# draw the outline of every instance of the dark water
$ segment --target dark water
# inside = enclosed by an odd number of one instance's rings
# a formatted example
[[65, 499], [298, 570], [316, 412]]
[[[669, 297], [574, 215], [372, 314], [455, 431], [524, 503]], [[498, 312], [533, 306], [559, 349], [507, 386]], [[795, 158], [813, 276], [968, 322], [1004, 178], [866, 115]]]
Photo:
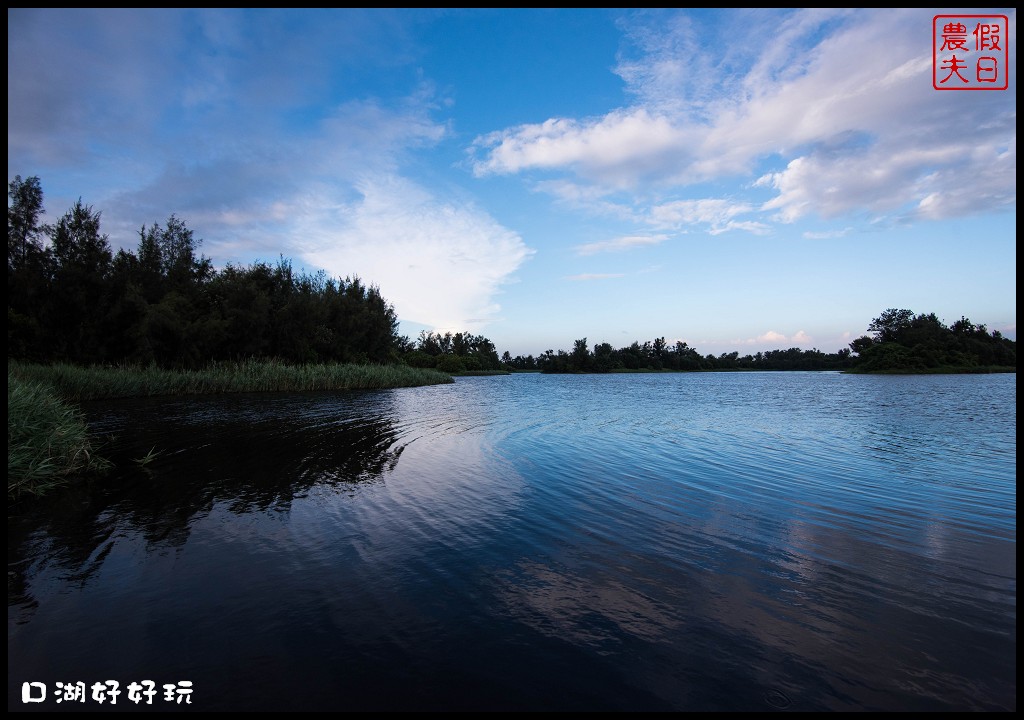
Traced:
[[[193, 682], [191, 707], [156, 698], [153, 709], [271, 710], [1016, 710], [1016, 376], [862, 377], [823, 372], [607, 376], [518, 376], [459, 379], [455, 385], [390, 391], [119, 402], [89, 408], [96, 430], [115, 434], [122, 472], [91, 487], [9, 511], [8, 709], [109, 709], [94, 702], [55, 704], [56, 682], [119, 682], [119, 709], [132, 709], [125, 687], [132, 681]], [[50, 694], [45, 703], [22, 705], [23, 682], [43, 682]], [[133, 464], [153, 447], [160, 455], [144, 469]]]

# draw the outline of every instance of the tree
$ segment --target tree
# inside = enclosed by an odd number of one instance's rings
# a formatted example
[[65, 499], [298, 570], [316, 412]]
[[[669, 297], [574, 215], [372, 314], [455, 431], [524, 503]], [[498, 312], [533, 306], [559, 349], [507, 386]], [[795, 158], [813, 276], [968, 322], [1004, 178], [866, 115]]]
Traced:
[[437, 356], [443, 354], [441, 346], [439, 342], [440, 335], [424, 330], [419, 333], [417, 346], [417, 350], [432, 356]]
[[51, 241], [58, 272], [64, 269], [74, 268], [102, 278], [109, 268], [112, 256], [107, 236], [100, 234], [100, 224], [101, 214], [85, 204], [79, 199], [71, 209], [63, 215], [52, 229]]
[[165, 227], [160, 235], [160, 244], [163, 266], [163, 272], [170, 282], [172, 287], [186, 286], [191, 284], [196, 262], [195, 252], [199, 243], [195, 240], [193, 231], [187, 228], [185, 223], [172, 214], [169, 218]]
[[42, 255], [43, 248], [39, 238], [44, 229], [38, 222], [43, 212], [43, 194], [39, 178], [35, 175], [24, 180], [17, 174], [9, 184], [8, 231], [8, 264], [9, 270], [26, 265], [29, 261], [30, 254]]
[[868, 330], [875, 333], [875, 339], [880, 342], [887, 342], [898, 341], [901, 334], [910, 327], [914, 318], [913, 311], [906, 309], [886, 309], [879, 317], [874, 319], [869, 326]]
[[875, 333], [875, 337], [865, 336], [854, 341], [849, 347], [860, 356], [853, 364], [854, 370], [862, 372], [930, 372], [968, 371], [973, 372], [1016, 367], [1015, 343], [994, 334], [990, 335], [984, 325], [976, 325], [964, 316], [948, 327], [933, 313], [914, 315], [908, 310], [889, 309], [871, 323], [869, 329]]
[[129, 263], [131, 272], [131, 280], [137, 283], [148, 302], [156, 304], [165, 292], [164, 284], [163, 255], [160, 242], [161, 228], [155, 224], [148, 227], [144, 224], [139, 231], [139, 242], [137, 254], [137, 262]]
[[597, 372], [608, 372], [615, 367], [614, 354], [614, 350], [610, 343], [605, 342], [596, 344], [593, 351], [594, 361], [594, 370]]
[[966, 317], [962, 316], [960, 320], [956, 321], [950, 326], [950, 330], [957, 336], [971, 336], [975, 334], [977, 330], [976, 326]]
[[19, 175], [9, 184], [8, 233], [8, 353], [16, 357], [31, 357], [38, 360], [46, 359], [44, 353], [49, 346], [44, 337], [46, 333], [40, 317], [40, 308], [49, 296], [49, 256], [40, 239], [46, 228], [39, 223], [43, 210], [43, 195], [38, 177], [31, 177], [23, 181]]
[[[195, 367], [216, 360], [269, 357], [296, 362], [395, 362], [413, 349], [411, 340], [397, 336], [398, 321], [393, 308], [382, 296], [377, 286], [364, 284], [358, 277], [335, 279], [320, 271], [312, 275], [294, 272], [290, 261], [281, 257], [275, 266], [260, 261], [245, 269], [229, 265], [218, 273], [198, 251], [201, 243], [183, 221], [172, 214], [163, 228], [157, 224], [140, 227], [137, 253], [122, 249], [113, 257], [107, 237], [100, 230], [100, 213], [80, 200], [52, 226], [41, 226], [42, 194], [37, 177], [23, 181], [19, 176], [9, 184], [8, 357], [45, 362], [64, 359], [76, 362], [154, 362], [162, 366]], [[462, 365], [498, 367], [499, 361], [492, 342], [462, 333], [457, 338], [466, 353]], [[429, 336], [429, 343], [440, 352], [440, 341], [451, 349], [452, 336]], [[430, 365], [435, 365], [433, 353], [420, 353]], [[51, 243], [48, 249], [41, 239], [44, 231]]]
[[849, 344], [849, 348], [855, 353], [859, 355], [864, 353], [868, 349], [875, 344], [875, 340], [869, 336], [865, 335], [858, 338]]
[[71, 209], [65, 213], [51, 229], [50, 237], [54, 264], [53, 282], [54, 290], [50, 299], [47, 325], [51, 332], [53, 345], [59, 356], [81, 362], [94, 362], [100, 359], [103, 336], [99, 330], [109, 304], [107, 282], [111, 267], [112, 255], [107, 236], [100, 233], [100, 213], [85, 204], [79, 199]]
[[589, 369], [590, 361], [590, 356], [586, 337], [575, 341], [573, 350], [570, 356], [569, 365], [572, 372], [584, 372]]

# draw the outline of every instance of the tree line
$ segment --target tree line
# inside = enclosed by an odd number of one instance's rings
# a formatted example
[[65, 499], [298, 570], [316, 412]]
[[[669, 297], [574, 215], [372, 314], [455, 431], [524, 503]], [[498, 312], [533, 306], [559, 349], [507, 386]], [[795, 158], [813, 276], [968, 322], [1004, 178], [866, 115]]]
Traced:
[[633, 371], [681, 371], [686, 372], [728, 370], [843, 370], [852, 366], [852, 351], [845, 348], [833, 353], [795, 348], [774, 350], [741, 356], [737, 352], [701, 355], [696, 349], [681, 341], [670, 344], [662, 337], [642, 343], [634, 342], [629, 346], [617, 349], [608, 343], [599, 343], [590, 349], [586, 338], [576, 340], [571, 351], [549, 349], [537, 357], [503, 358], [508, 368], [524, 370], [537, 370], [548, 373], [567, 373], [588, 372], [599, 373]]
[[484, 336], [459, 332], [454, 334], [450, 332], [441, 333], [422, 330], [416, 343], [412, 343], [405, 337], [399, 338], [399, 346], [402, 358], [408, 364], [414, 367], [427, 368], [432, 367], [451, 373], [486, 370], [495, 371], [505, 369], [492, 342]]
[[136, 250], [112, 250], [107, 236], [101, 232], [101, 214], [80, 200], [53, 224], [43, 224], [43, 194], [38, 176], [9, 182], [8, 229], [8, 357], [46, 363], [61, 361], [79, 364], [152, 364], [172, 368], [195, 368], [220, 360], [271, 358], [297, 363], [367, 362], [378, 363], [400, 362], [403, 350], [396, 313], [374, 285], [367, 285], [357, 277], [333, 278], [322, 272], [294, 272], [290, 261], [282, 257], [274, 264], [259, 261], [248, 266], [230, 265], [219, 271], [199, 251], [201, 242], [182, 220], [173, 215], [164, 224], [142, 225]]
[[947, 327], [934, 313], [918, 314], [906, 309], [888, 309], [869, 323], [869, 332], [835, 353], [825, 353], [817, 349], [805, 350], [796, 347], [740, 356], [738, 352], [702, 355], [684, 342], [667, 343], [664, 337], [615, 349], [608, 343], [600, 343], [590, 349], [586, 338], [576, 340], [572, 350], [547, 351], [539, 356], [502, 357], [503, 364], [510, 369], [533, 370], [549, 373], [597, 373], [633, 371], [794, 370], [847, 370], [855, 372], [901, 372], [906, 373], [1007, 371], [1016, 368], [1016, 343], [996, 331], [989, 332], [985, 325], [976, 325], [964, 317]]

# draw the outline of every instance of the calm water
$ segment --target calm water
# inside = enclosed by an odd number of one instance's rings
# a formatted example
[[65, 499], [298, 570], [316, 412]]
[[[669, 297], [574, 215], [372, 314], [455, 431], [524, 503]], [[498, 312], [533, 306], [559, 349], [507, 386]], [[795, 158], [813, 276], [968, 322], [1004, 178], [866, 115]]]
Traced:
[[[89, 409], [96, 430], [116, 435], [121, 473], [90, 488], [19, 508], [9, 520], [8, 609], [9, 709], [68, 709], [68, 705], [21, 703], [22, 682], [73, 682], [193, 681], [193, 709], [402, 710], [1016, 710], [1016, 376], [863, 377], [826, 373], [698, 374], [463, 378], [448, 386], [378, 392], [268, 395], [110, 403]], [[153, 448], [161, 455], [143, 470], [131, 463]], [[124, 691], [116, 707], [131, 710]], [[91, 697], [77, 709], [99, 709]]]

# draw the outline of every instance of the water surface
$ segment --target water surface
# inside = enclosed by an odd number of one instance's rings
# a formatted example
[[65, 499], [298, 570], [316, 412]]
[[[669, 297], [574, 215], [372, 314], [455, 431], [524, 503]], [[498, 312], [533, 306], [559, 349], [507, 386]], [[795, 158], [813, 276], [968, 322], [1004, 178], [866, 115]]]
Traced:
[[[9, 520], [9, 709], [58, 709], [54, 702], [22, 705], [22, 682], [118, 681], [193, 682], [192, 708], [215, 710], [1016, 710], [1015, 376], [874, 377], [821, 373], [706, 373], [694, 374], [461, 378], [454, 385], [387, 391], [121, 401], [88, 407], [94, 429], [118, 437], [111, 450], [123, 471], [90, 486], [16, 508]], [[132, 462], [152, 449], [160, 455], [143, 468]]]

